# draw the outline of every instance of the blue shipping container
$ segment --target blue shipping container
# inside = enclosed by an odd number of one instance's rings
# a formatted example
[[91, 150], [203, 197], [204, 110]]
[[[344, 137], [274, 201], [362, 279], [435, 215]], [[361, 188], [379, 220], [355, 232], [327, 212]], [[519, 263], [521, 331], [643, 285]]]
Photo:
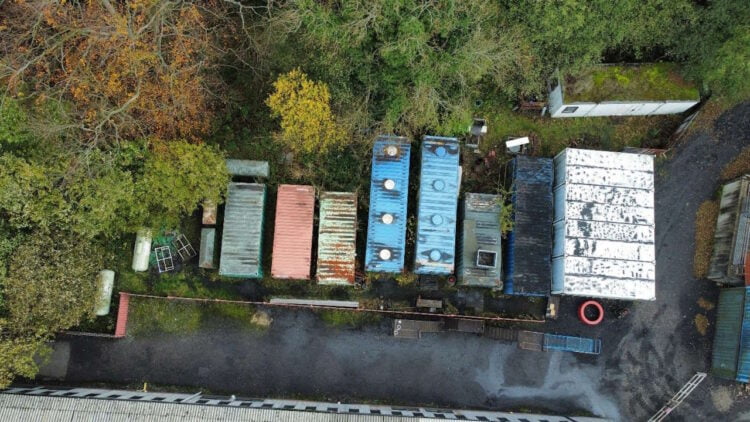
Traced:
[[550, 290], [552, 241], [553, 201], [552, 189], [554, 176], [552, 159], [521, 156], [517, 156], [511, 163], [512, 181], [512, 190], [513, 230], [508, 235], [505, 268], [504, 293], [509, 294], [533, 296], [547, 296]]
[[457, 138], [425, 136], [422, 143], [421, 154], [421, 167], [417, 230], [414, 273], [419, 274], [453, 274], [455, 259], [456, 220], [459, 186], [459, 143]]
[[601, 340], [589, 338], [551, 334], [544, 334], [544, 343], [543, 347], [544, 351], [551, 350], [567, 351], [571, 352], [597, 355], [601, 353]]
[[713, 347], [711, 371], [712, 375], [726, 379], [735, 380], [747, 383], [750, 378], [750, 299], [750, 287], [721, 288], [717, 308], [716, 328]]
[[396, 273], [402, 272], [404, 268], [404, 259], [410, 160], [410, 145], [406, 137], [380, 136], [375, 142], [373, 149], [370, 202], [365, 262], [365, 271]]

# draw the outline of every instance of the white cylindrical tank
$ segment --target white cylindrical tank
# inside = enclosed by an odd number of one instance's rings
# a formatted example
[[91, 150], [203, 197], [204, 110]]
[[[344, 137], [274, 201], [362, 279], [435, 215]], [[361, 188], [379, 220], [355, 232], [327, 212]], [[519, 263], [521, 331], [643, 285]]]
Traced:
[[146, 229], [142, 229], [138, 231], [135, 243], [133, 255], [132, 268], [135, 271], [147, 271], [149, 266], [149, 261], [152, 238], [151, 231]]
[[98, 289], [97, 300], [95, 306], [95, 311], [96, 315], [101, 316], [107, 315], [110, 311], [112, 291], [113, 291], [114, 279], [115, 273], [111, 270], [103, 270], [99, 272], [97, 279], [97, 291]]

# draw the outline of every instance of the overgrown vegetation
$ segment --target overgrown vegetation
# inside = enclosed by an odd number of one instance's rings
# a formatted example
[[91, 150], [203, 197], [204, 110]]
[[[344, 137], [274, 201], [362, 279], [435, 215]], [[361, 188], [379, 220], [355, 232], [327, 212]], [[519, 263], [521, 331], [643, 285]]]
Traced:
[[696, 214], [695, 227], [695, 246], [693, 266], [693, 272], [696, 278], [705, 278], [708, 274], [712, 252], [717, 219], [719, 211], [719, 205], [718, 201], [705, 201], [700, 206]]
[[728, 181], [750, 173], [750, 146], [743, 149], [738, 156], [729, 163], [722, 169], [721, 176], [721, 181]]
[[382, 316], [371, 312], [362, 312], [350, 310], [336, 310], [326, 309], [317, 312], [321, 319], [327, 324], [336, 327], [358, 328], [367, 325], [376, 324], [382, 320]]
[[[365, 205], [370, 141], [380, 132], [392, 132], [417, 138], [426, 133], [462, 135], [474, 115], [488, 118], [491, 128], [481, 150], [501, 154], [486, 159], [485, 166], [502, 165], [501, 143], [506, 136], [532, 136], [535, 155], [552, 155], [568, 145], [616, 150], [626, 146], [650, 146], [667, 136], [680, 118], [551, 120], [511, 111], [518, 99], [544, 93], [546, 80], [556, 68], [579, 69], [602, 62], [675, 61], [702, 90], [733, 103], [750, 97], [749, 8], [744, 0], [553, 1], [477, 0], [430, 2], [418, 0], [382, 0], [335, 2], [284, 0], [278, 2], [129, 0], [88, 2], [35, 0], [0, 2], [0, 246], [0, 389], [18, 375], [33, 376], [36, 370], [31, 358], [53, 334], [90, 317], [95, 271], [114, 264], [120, 289], [196, 296], [225, 294], [209, 288], [196, 273], [151, 279], [130, 272], [124, 262], [132, 249], [132, 231], [142, 226], [158, 229], [176, 227], [204, 198], [221, 202], [228, 176], [222, 162], [224, 155], [271, 161], [270, 188], [280, 183], [308, 183], [325, 190], [356, 190]], [[477, 172], [467, 171], [467, 186], [491, 190]], [[335, 292], [293, 285], [284, 292], [310, 291], [324, 297]], [[179, 325], [193, 327], [197, 318], [186, 311]], [[409, 235], [413, 241], [415, 223], [410, 219]]]

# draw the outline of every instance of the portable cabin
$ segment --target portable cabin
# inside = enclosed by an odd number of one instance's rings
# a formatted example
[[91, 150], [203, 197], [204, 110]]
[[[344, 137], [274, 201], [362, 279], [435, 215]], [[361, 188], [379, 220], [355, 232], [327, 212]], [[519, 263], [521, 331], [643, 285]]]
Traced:
[[700, 102], [700, 93], [696, 86], [685, 81], [680, 75], [676, 65], [669, 63], [654, 63], [634, 65], [594, 65], [575, 73], [567, 73], [563, 78], [559, 72], [549, 85], [548, 104], [551, 117], [636, 116], [674, 114], [686, 111]]
[[723, 186], [720, 204], [720, 212], [717, 218], [713, 249], [708, 276], [712, 280], [724, 285], [739, 286], [745, 285], [749, 275], [745, 272], [747, 257], [750, 252], [750, 175], [745, 175]]
[[717, 306], [717, 315], [715, 335], [713, 345], [711, 371], [712, 375], [722, 378], [748, 383], [750, 379], [750, 287], [722, 288], [719, 293], [719, 300]]
[[319, 284], [333, 284], [350, 285], [354, 283], [355, 279], [356, 240], [357, 220], [357, 198], [355, 193], [345, 192], [326, 192], [321, 194], [320, 203], [318, 237], [318, 245], [317, 278]]
[[500, 221], [501, 207], [500, 203], [501, 197], [497, 195], [474, 193], [466, 193], [462, 205], [463, 212], [462, 227], [459, 238], [457, 270], [457, 280], [459, 285], [487, 287], [499, 289], [503, 287], [502, 278], [502, 258]]
[[552, 159], [523, 156], [517, 156], [511, 163], [509, 168], [511, 177], [512, 229], [507, 238], [504, 290], [506, 294], [534, 296], [545, 296], [549, 294], [550, 288], [552, 244], [552, 227], [553, 205], [552, 188], [554, 176]]
[[421, 162], [417, 228], [414, 269], [415, 274], [429, 274], [444, 275], [453, 274], [455, 267], [456, 222], [459, 188], [459, 143], [458, 138], [430, 136], [424, 136], [421, 148]]
[[648, 155], [574, 149], [568, 148], [555, 157], [555, 205], [552, 271], [552, 293], [579, 296], [629, 300], [655, 300], [654, 191], [654, 169], [653, 156]]
[[199, 268], [212, 269], [214, 268], [215, 233], [216, 228], [201, 228], [201, 240], [199, 250]]
[[148, 271], [152, 240], [152, 234], [150, 230], [146, 229], [140, 229], [137, 233], [134, 248], [132, 266], [133, 271], [140, 272]]
[[271, 274], [274, 278], [291, 279], [310, 279], [315, 198], [315, 190], [312, 186], [302, 185], [280, 185], [278, 189], [273, 246]]
[[219, 268], [219, 274], [223, 276], [245, 278], [262, 278], [262, 241], [266, 188], [265, 184], [230, 182], [228, 188], [227, 199], [224, 212], [224, 220]]
[[98, 316], [103, 316], [109, 314], [111, 305], [111, 299], [113, 290], [115, 273], [114, 271], [105, 269], [100, 271], [97, 277], [97, 297], [95, 307], [95, 314]]
[[374, 272], [401, 273], [404, 269], [404, 260], [408, 194], [409, 184], [410, 152], [411, 146], [405, 137], [381, 136], [375, 141], [373, 149], [370, 201], [365, 261], [365, 270]]

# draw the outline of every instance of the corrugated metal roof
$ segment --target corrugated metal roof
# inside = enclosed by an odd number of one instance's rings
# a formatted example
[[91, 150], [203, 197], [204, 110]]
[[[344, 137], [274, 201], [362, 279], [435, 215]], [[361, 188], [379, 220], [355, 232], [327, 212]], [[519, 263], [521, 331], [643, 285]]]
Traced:
[[246, 183], [229, 183], [227, 198], [224, 213], [224, 220], [220, 258], [219, 275], [233, 277], [262, 278], [261, 256], [262, 252], [262, 239], [266, 186], [262, 184]]
[[739, 345], [739, 349], [737, 365], [737, 373], [736, 380], [741, 382], [748, 383], [750, 380], [750, 288], [745, 287], [741, 289], [744, 290], [744, 304], [741, 325], [742, 323]]
[[410, 153], [411, 146], [405, 137], [381, 136], [375, 142], [373, 150], [370, 202], [365, 262], [365, 271], [398, 273], [404, 270], [404, 257], [409, 179]]
[[750, 203], [748, 192], [750, 188], [750, 175], [746, 175], [723, 186], [721, 190], [721, 201], [719, 205], [719, 215], [716, 221], [716, 231], [714, 235], [714, 246], [707, 278], [721, 283], [733, 285], [742, 285], [743, 279], [730, 275], [730, 269], [737, 251], [735, 237], [735, 233], [739, 234], [738, 221], [744, 204]]
[[269, 164], [265, 161], [260, 161], [236, 159], [227, 159], [226, 164], [229, 174], [236, 176], [269, 177]]
[[553, 197], [552, 193], [553, 177], [553, 163], [552, 159], [523, 156], [518, 156], [511, 162], [512, 178], [513, 230], [508, 236], [505, 271], [504, 290], [506, 294], [545, 296], [549, 294], [550, 289], [552, 238]]
[[421, 165], [417, 230], [414, 272], [418, 274], [450, 274], [454, 273], [455, 257], [456, 220], [459, 186], [459, 158], [460, 148], [457, 138], [425, 136], [422, 143], [421, 154]]
[[653, 156], [647, 155], [574, 149], [568, 148], [555, 157], [555, 201], [553, 262], [552, 267], [552, 293], [631, 300], [655, 300], [654, 189]]
[[274, 278], [301, 279], [309, 279], [310, 275], [315, 197], [315, 191], [312, 186], [300, 185], [282, 185], [278, 187], [271, 273]]
[[[502, 288], [502, 260], [500, 220], [500, 203], [501, 197], [497, 195], [474, 193], [466, 193], [463, 202], [463, 219], [461, 235], [459, 239], [459, 259], [457, 263], [457, 273], [458, 283], [462, 285]], [[479, 250], [495, 253], [495, 266], [477, 265], [477, 255]]]
[[716, 328], [713, 345], [711, 373], [716, 376], [727, 379], [735, 379], [736, 376], [743, 316], [744, 305], [747, 288], [720, 289], [717, 310]]
[[318, 252], [317, 277], [320, 284], [354, 284], [356, 249], [357, 210], [357, 199], [355, 193], [341, 192], [326, 192], [320, 195], [320, 213], [318, 235]]
[[[412, 407], [395, 407], [380, 405], [334, 403], [293, 400], [255, 399], [187, 394], [77, 388], [73, 389], [51, 390], [38, 387], [23, 393], [0, 393], [0, 421], [125, 421], [129, 422], [154, 421], [174, 421], [178, 422], [223, 421], [272, 422], [280, 421], [321, 422], [364, 422], [409, 421], [418, 422], [443, 419], [485, 420], [515, 422], [561, 422], [565, 421], [582, 422], [607, 421], [599, 418], [574, 416], [570, 417], [523, 413], [513, 413], [477, 410], [458, 410]], [[41, 393], [53, 395], [37, 395]]]

